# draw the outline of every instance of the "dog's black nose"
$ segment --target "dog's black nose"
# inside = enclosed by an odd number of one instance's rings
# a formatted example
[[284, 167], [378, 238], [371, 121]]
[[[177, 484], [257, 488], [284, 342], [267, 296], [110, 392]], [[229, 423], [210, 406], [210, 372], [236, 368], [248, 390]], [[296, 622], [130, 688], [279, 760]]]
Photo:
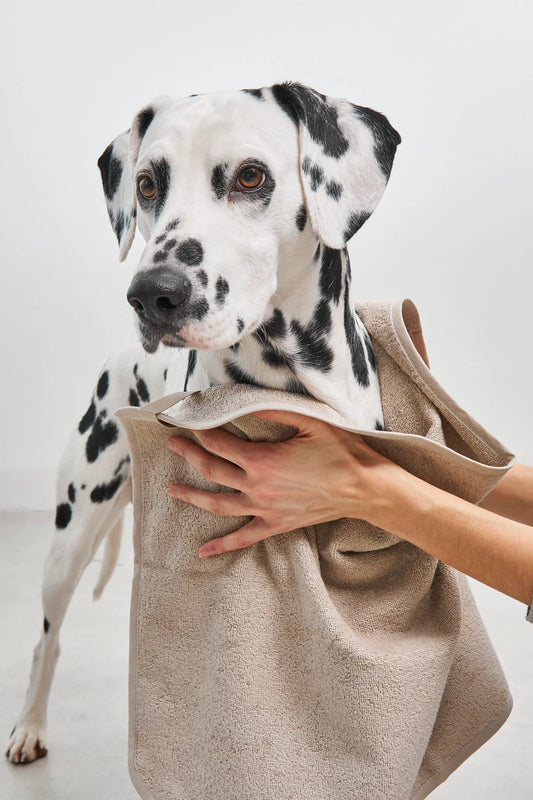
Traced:
[[190, 281], [185, 275], [176, 273], [165, 269], [143, 273], [135, 277], [131, 284], [127, 294], [127, 300], [141, 319], [160, 325], [166, 325], [175, 321], [177, 317], [182, 316], [187, 302], [191, 294], [192, 286]]

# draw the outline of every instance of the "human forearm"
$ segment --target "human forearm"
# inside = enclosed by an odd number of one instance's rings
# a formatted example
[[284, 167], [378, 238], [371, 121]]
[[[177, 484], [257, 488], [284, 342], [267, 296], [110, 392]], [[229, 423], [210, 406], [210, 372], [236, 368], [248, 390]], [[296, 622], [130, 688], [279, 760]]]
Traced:
[[480, 505], [484, 508], [527, 525], [533, 526], [533, 467], [517, 463], [505, 476], [495, 488], [483, 501]]
[[383, 494], [386, 500], [371, 511], [371, 522], [401, 537], [462, 572], [527, 604], [531, 602], [533, 590], [533, 529], [523, 524], [505, 518], [473, 505], [426, 483], [395, 466], [385, 471]]

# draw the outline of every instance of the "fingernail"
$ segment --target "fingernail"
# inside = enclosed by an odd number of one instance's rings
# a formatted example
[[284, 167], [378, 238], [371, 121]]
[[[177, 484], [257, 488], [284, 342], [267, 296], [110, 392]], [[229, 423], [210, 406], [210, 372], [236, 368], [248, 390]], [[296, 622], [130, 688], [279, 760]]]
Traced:
[[204, 546], [198, 551], [200, 557], [203, 558], [214, 554], [214, 548], [209, 546]]
[[168, 489], [166, 490], [168, 494], [175, 497], [179, 497], [180, 491], [180, 487], [176, 485], [172, 485], [166, 488]]

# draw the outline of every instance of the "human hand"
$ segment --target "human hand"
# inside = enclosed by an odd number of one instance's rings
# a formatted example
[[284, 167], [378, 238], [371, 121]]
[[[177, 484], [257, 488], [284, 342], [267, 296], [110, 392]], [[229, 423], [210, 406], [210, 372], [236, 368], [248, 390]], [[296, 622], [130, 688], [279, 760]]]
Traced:
[[234, 493], [217, 493], [179, 484], [168, 486], [168, 494], [221, 516], [253, 516], [252, 520], [236, 531], [205, 543], [198, 552], [201, 557], [243, 548], [271, 536], [299, 528], [349, 516], [369, 519], [372, 515], [372, 509], [381, 494], [379, 490], [383, 471], [396, 466], [367, 445], [360, 436], [300, 414], [283, 411], [262, 411], [254, 414], [260, 418], [279, 422], [296, 428], [294, 436], [281, 443], [243, 441], [221, 428], [193, 432], [202, 446], [184, 437], [174, 436], [168, 440], [168, 446], [192, 464], [207, 480], [238, 490]]

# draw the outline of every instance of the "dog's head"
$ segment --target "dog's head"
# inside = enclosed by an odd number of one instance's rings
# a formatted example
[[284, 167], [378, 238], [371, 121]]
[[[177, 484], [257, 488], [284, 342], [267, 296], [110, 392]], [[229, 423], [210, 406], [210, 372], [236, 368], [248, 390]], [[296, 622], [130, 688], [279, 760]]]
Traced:
[[279, 265], [311, 260], [318, 238], [330, 248], [341, 249], [374, 210], [385, 188], [400, 137], [383, 115], [340, 99], [328, 98], [303, 85], [288, 83], [261, 89], [207, 94], [182, 99], [160, 98], [136, 114], [130, 130], [115, 138], [98, 160], [110, 219], [119, 243], [121, 261], [127, 256], [137, 225], [147, 243], [127, 296], [137, 313], [144, 348], [153, 353], [159, 344], [216, 350], [232, 345], [262, 322], [268, 301], [276, 291]]

